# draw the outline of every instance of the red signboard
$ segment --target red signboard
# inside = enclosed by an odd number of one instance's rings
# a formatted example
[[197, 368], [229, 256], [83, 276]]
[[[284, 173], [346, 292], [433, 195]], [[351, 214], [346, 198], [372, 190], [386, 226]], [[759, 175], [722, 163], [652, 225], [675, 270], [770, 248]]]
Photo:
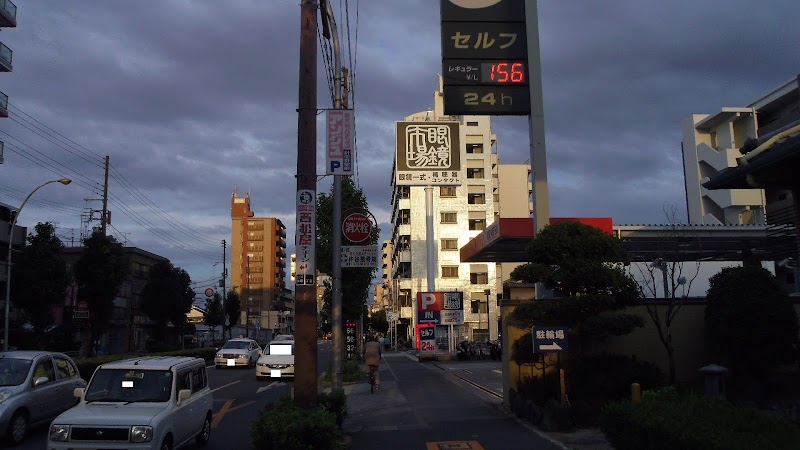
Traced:
[[342, 224], [342, 234], [350, 241], [356, 243], [365, 241], [372, 235], [372, 221], [367, 215], [360, 213], [350, 213], [344, 220]]

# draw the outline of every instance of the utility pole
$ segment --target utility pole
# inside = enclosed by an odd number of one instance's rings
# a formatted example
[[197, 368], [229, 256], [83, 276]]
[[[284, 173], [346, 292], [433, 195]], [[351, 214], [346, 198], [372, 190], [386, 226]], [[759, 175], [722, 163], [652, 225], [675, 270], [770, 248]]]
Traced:
[[[316, 172], [317, 54], [317, 0], [301, 0], [300, 53], [299, 60], [298, 136], [297, 163], [297, 225], [296, 235], [300, 233], [301, 217], [300, 202], [305, 197], [311, 210], [301, 212], [306, 214], [310, 212], [312, 218], [316, 218], [316, 192], [317, 176]], [[316, 407], [318, 401], [317, 390], [317, 323], [316, 296], [316, 265], [313, 257], [316, 249], [316, 238], [315, 223], [311, 223], [307, 235], [311, 238], [307, 248], [312, 257], [307, 261], [301, 261], [302, 255], [298, 251], [298, 264], [308, 264], [307, 268], [303, 271], [298, 270], [296, 307], [295, 362], [294, 400], [297, 405], [304, 408]], [[296, 246], [300, 248], [301, 242], [296, 236]], [[303, 277], [301, 285], [299, 276]]]
[[[224, 326], [230, 327], [230, 320], [227, 311], [225, 307], [226, 303], [226, 280], [227, 276], [226, 255], [226, 240], [222, 239], [223, 255], [223, 268], [221, 281], [220, 286], [222, 289], [222, 304], [224, 316]], [[223, 339], [224, 337], [224, 327], [223, 329]], [[230, 337], [230, 328], [229, 329], [229, 339]]]
[[[343, 337], [342, 298], [341, 285], [342, 211], [342, 194], [341, 179], [342, 175], [334, 174], [332, 199], [333, 203], [332, 232], [332, 304], [333, 369], [332, 380], [332, 389], [342, 389], [344, 344]], [[334, 109], [342, 109], [342, 75], [340, 46], [336, 24], [329, 5], [326, 1], [322, 1], [323, 8], [322, 13], [325, 33], [325, 37], [332, 39], [334, 51], [334, 60], [333, 64], [334, 76]]]
[[108, 190], [109, 168], [109, 157], [108, 154], [105, 158], [105, 171], [104, 180], [103, 197], [103, 201], [101, 223], [101, 228], [103, 236], [106, 236], [107, 225], [108, 211]]

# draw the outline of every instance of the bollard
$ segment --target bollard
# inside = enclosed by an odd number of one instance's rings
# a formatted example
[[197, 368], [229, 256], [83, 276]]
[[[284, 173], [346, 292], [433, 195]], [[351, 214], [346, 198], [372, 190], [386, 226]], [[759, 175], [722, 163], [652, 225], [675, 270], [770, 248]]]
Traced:
[[632, 401], [635, 405], [641, 402], [641, 387], [639, 383], [632, 383], [631, 386], [631, 395]]

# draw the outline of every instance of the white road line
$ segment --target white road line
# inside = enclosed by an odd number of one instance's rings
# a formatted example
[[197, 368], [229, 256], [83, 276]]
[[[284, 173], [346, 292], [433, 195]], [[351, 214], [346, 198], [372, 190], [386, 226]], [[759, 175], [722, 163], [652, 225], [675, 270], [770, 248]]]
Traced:
[[222, 386], [212, 389], [212, 392], [215, 392], [226, 387], [228, 387], [232, 385], [240, 382], [240, 380], [237, 380]]

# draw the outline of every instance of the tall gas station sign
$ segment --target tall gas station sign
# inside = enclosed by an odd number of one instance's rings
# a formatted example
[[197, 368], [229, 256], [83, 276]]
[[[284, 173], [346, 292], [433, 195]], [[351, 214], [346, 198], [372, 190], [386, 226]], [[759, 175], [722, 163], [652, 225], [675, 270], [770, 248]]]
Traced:
[[441, 0], [441, 27], [442, 69], [444, 89], [444, 115], [529, 115], [531, 110], [525, 4], [524, 0]]

